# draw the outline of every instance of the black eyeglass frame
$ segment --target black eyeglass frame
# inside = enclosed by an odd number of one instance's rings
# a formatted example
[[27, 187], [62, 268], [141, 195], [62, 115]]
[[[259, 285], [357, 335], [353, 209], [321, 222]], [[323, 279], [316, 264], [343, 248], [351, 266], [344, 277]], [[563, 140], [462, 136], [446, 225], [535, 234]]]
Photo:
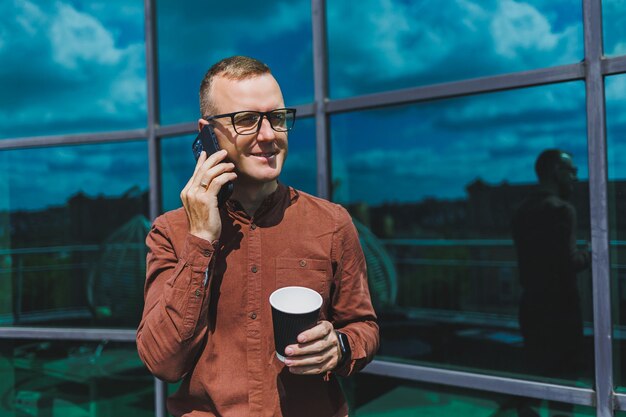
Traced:
[[[262, 124], [263, 118], [267, 119], [271, 127], [274, 131], [281, 132], [287, 132], [291, 130], [295, 124], [296, 114], [296, 108], [279, 108], [264, 112], [250, 110], [246, 110], [229, 113], [222, 114], [211, 116], [203, 116], [203, 119], [208, 122], [220, 118], [230, 117], [233, 128], [237, 134], [242, 135], [248, 135], [255, 134], [259, 132]], [[237, 129], [235, 122], [235, 116], [241, 113], [255, 113], [260, 116], [258, 121], [256, 130], [246, 133], [240, 133]], [[272, 122], [272, 120], [268, 117], [271, 113], [283, 110], [287, 111], [287, 114], [293, 114], [293, 120], [290, 126], [282, 130], [277, 129]]]

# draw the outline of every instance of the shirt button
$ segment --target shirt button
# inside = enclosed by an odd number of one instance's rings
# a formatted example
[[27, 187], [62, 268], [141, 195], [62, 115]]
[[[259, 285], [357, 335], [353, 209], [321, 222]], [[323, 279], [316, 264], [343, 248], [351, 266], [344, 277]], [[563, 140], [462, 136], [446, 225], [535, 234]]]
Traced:
[[250, 318], [252, 319], [256, 319], [257, 315], [257, 314], [253, 312], [253, 313], [250, 314]]
[[255, 265], [251, 267], [251, 271], [254, 273], [256, 273], [258, 270], [257, 266]]
[[201, 291], [198, 289], [195, 290], [195, 295], [196, 297], [200, 297], [201, 295]]
[[256, 224], [252, 223], [254, 224], [251, 224], [250, 228], [253, 230], [255, 230], [257, 228]]
[[212, 252], [210, 250], [206, 249], [203, 251], [203, 255], [206, 257], [209, 257], [210, 256]]
[[300, 264], [301, 267], [305, 267], [307, 264], [306, 260], [300, 260], [299, 264]]

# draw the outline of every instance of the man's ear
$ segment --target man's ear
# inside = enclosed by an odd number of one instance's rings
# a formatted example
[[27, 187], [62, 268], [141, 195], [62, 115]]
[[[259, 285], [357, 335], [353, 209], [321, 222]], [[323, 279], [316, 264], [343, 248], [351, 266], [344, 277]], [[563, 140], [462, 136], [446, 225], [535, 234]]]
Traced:
[[207, 121], [201, 118], [199, 119], [198, 120], [198, 131], [201, 131], [204, 126], [210, 124]]

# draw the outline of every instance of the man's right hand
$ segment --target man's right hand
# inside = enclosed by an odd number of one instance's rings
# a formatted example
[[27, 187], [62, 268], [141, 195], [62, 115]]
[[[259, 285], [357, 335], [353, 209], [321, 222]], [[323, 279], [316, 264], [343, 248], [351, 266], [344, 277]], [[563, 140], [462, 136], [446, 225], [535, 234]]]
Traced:
[[191, 234], [211, 242], [219, 239], [222, 225], [219, 212], [217, 195], [222, 186], [229, 181], [234, 181], [237, 177], [232, 163], [223, 161], [227, 154], [226, 150], [221, 150], [207, 157], [206, 152], [202, 152], [198, 160], [193, 174], [181, 192], [180, 196], [189, 222]]

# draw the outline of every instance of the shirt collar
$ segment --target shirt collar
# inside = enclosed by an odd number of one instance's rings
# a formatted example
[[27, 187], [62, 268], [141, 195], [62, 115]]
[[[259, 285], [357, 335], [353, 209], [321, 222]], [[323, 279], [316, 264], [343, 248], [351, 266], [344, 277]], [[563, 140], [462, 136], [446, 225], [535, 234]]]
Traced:
[[275, 191], [265, 197], [252, 218], [248, 215], [239, 201], [232, 199], [228, 200], [225, 205], [228, 214], [235, 219], [246, 223], [253, 222], [259, 226], [267, 226], [277, 224], [283, 216], [286, 209], [298, 199], [299, 196], [298, 191], [279, 182]]

